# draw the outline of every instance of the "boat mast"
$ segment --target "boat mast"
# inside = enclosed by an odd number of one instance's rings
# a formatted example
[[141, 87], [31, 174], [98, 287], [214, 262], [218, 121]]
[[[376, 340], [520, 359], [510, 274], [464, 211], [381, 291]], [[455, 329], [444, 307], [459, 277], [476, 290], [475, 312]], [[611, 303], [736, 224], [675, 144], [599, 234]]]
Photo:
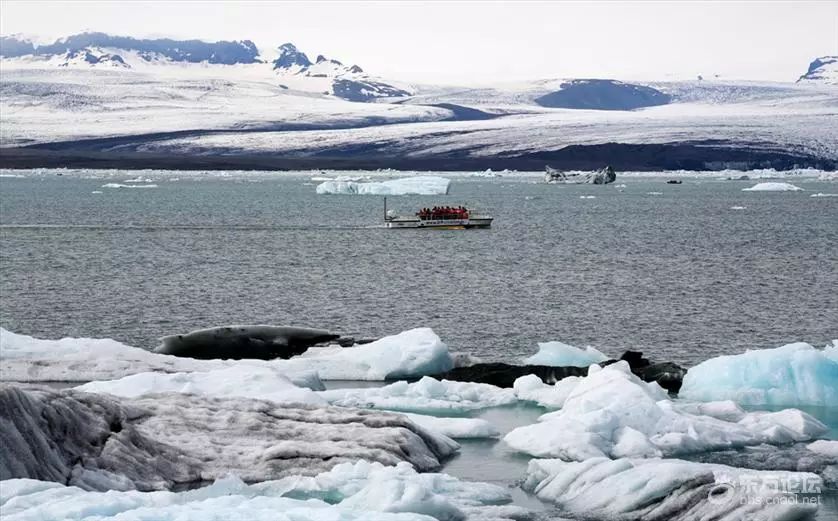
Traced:
[[387, 221], [387, 199], [385, 195], [384, 198], [384, 221]]

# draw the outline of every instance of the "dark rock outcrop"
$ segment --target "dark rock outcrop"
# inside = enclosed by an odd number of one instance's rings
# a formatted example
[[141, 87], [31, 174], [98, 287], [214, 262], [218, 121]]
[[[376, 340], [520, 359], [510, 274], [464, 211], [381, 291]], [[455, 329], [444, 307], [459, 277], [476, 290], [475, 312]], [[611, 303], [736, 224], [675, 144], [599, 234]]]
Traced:
[[[536, 365], [516, 365], [499, 363], [480, 363], [468, 366], [457, 367], [445, 373], [433, 376], [438, 379], [492, 384], [499, 387], [511, 388], [516, 379], [524, 375], [534, 374], [547, 384], [552, 384], [568, 376], [586, 376], [588, 372], [587, 367], [559, 367]], [[633, 351], [628, 351], [620, 358], [628, 363], [633, 373], [645, 381], [650, 382], [655, 381], [670, 393], [677, 393], [681, 386], [686, 370], [677, 364], [670, 362], [657, 363], [653, 364], [639, 352]], [[609, 365], [617, 362], [617, 360], [608, 360], [599, 365]]]
[[279, 56], [273, 63], [273, 69], [288, 69], [296, 66], [297, 67], [304, 68], [313, 64], [304, 52], [298, 50], [294, 44], [290, 43], [285, 43], [278, 48], [279, 52]]
[[320, 329], [280, 326], [254, 325], [238, 325], [209, 328], [178, 335], [172, 335], [161, 338], [161, 345], [154, 350], [158, 353], [200, 359], [258, 359], [267, 360], [279, 358], [286, 359], [303, 353], [310, 347], [320, 343], [336, 340], [341, 336]]

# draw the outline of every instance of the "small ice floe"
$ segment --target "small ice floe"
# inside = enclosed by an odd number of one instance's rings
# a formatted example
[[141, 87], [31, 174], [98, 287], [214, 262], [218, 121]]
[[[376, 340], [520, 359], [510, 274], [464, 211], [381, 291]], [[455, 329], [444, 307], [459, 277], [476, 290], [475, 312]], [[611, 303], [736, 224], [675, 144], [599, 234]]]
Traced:
[[90, 193], [92, 194], [101, 194], [104, 192], [97, 190], [95, 190]]
[[626, 185], [624, 184], [617, 184], [612, 187], [616, 188], [626, 188]]
[[656, 196], [659, 195], [663, 195], [663, 193], [662, 192], [652, 191], [653, 192], [649, 192], [645, 193], [648, 195], [652, 195]]
[[25, 176], [17, 174], [0, 173], [0, 178], [22, 178]]
[[102, 184], [102, 188], [156, 188], [159, 186], [156, 184], [147, 184], [143, 185], [137, 184], [128, 184], [112, 183], [108, 183], [103, 185]]
[[[480, 172], [474, 172], [470, 174], [469, 173], [470, 177], [476, 177], [491, 178], [502, 177], [502, 173], [495, 172], [490, 168], [484, 171]], [[503, 171], [508, 173], [508, 170]]]
[[526, 365], [544, 365], [558, 367], [570, 366], [581, 367], [588, 367], [589, 365], [602, 362], [608, 359], [607, 356], [594, 348], [589, 346], [584, 349], [581, 349], [561, 342], [551, 341], [553, 342], [538, 343], [538, 352], [522, 361]]
[[371, 408], [386, 410], [432, 414], [459, 413], [515, 403], [516, 397], [513, 389], [506, 389], [487, 384], [441, 380], [426, 376], [414, 383], [401, 381], [379, 388], [336, 389], [317, 393], [331, 404], [348, 407]]
[[820, 193], [811, 194], [810, 197], [816, 198], [827, 197], [838, 197], [838, 193], [822, 193], [818, 192]]
[[761, 349], [748, 351], [742, 354], [721, 356], [707, 360], [690, 369], [683, 381], [679, 396], [690, 400], [731, 400], [748, 405], [793, 406], [833, 406], [838, 403], [838, 345], [827, 346], [823, 351], [805, 343], [799, 342], [772, 349]]
[[743, 206], [733, 206], [729, 208], [732, 210], [744, 210], [748, 208], [744, 206]]
[[742, 189], [742, 191], [771, 191], [775, 192], [794, 191], [803, 191], [803, 189], [792, 184], [783, 182], [762, 182], [764, 183], [759, 183], [749, 188]]
[[540, 199], [540, 197], [538, 196], [525, 196], [524, 199], [528, 201]]
[[558, 459], [534, 459], [529, 463], [524, 489], [532, 492], [541, 499], [558, 504], [563, 511], [594, 519], [664, 519], [668, 521], [683, 521], [701, 519], [733, 520], [752, 519], [756, 520], [807, 519], [818, 509], [818, 503], [798, 500], [796, 492], [818, 493], [824, 485], [822, 479], [815, 474], [806, 472], [764, 471], [736, 468], [723, 465], [671, 459], [634, 460], [597, 457], [581, 462], [569, 462]]
[[450, 179], [434, 176], [418, 176], [379, 182], [361, 182], [337, 180], [327, 181], [316, 187], [316, 194], [348, 194], [371, 195], [447, 195], [450, 185]]
[[500, 436], [500, 433], [492, 424], [485, 420], [477, 418], [451, 417], [444, 417], [425, 415], [413, 413], [404, 413], [409, 419], [418, 425], [423, 428], [454, 439], [495, 438]]
[[[793, 408], [776, 412], [746, 412], [731, 401], [696, 403], [672, 400], [657, 383], [646, 383], [633, 374], [626, 362], [621, 361], [601, 368], [592, 364], [587, 376], [566, 384], [559, 381], [560, 388], [551, 399], [562, 409], [543, 415], [536, 424], [516, 428], [504, 437], [504, 441], [512, 448], [539, 458], [552, 457], [578, 462], [597, 457], [619, 458], [623, 457], [642, 458], [670, 457], [675, 455], [765, 444], [775, 445], [815, 439], [827, 431], [826, 426], [808, 414]], [[530, 392], [541, 402], [546, 391], [531, 379], [521, 382], [519, 378], [514, 387], [521, 398]]]
[[153, 180], [149, 178], [137, 177], [135, 178], [129, 179], [124, 181], [124, 183], [151, 183], [154, 181]]
[[583, 195], [578, 198], [583, 199], [595, 199], [596, 197], [597, 196], [589, 195]]

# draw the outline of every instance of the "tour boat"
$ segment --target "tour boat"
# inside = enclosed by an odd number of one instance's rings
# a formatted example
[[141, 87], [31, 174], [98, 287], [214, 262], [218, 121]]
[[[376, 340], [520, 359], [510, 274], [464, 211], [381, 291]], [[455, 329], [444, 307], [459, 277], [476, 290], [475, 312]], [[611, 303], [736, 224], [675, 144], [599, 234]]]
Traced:
[[494, 218], [484, 214], [477, 214], [472, 210], [462, 206], [442, 206], [422, 209], [411, 216], [399, 216], [387, 211], [386, 196], [384, 202], [384, 219], [386, 228], [406, 228], [415, 229], [419, 228], [440, 229], [456, 229], [489, 228]]

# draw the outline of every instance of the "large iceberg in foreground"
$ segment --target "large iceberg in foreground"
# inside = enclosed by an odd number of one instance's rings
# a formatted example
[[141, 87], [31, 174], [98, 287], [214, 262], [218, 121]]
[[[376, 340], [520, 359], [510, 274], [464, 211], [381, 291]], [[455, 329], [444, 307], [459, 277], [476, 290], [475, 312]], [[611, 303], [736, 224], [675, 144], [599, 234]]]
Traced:
[[627, 363], [622, 361], [602, 368], [594, 365], [589, 368], [589, 375], [581, 379], [565, 399], [561, 410], [543, 415], [538, 423], [514, 429], [503, 438], [512, 448], [539, 457], [551, 457], [579, 461], [595, 457], [655, 457], [768, 443], [779, 444], [809, 440], [827, 431], [826, 427], [816, 419], [800, 411], [792, 409], [771, 413], [756, 412], [746, 413], [732, 402], [684, 403], [674, 401], [655, 383], [646, 383], [631, 373]]
[[374, 342], [349, 348], [334, 347], [324, 348], [311, 348], [299, 357], [286, 360], [198, 360], [155, 353], [132, 347], [110, 339], [67, 338], [57, 340], [44, 340], [17, 334], [0, 328], [0, 373], [4, 380], [29, 382], [42, 381], [76, 381], [107, 380], [144, 372], [195, 372], [216, 370], [233, 366], [274, 368], [286, 375], [297, 385], [304, 385], [313, 370], [324, 379], [381, 380], [390, 378], [415, 377], [447, 371], [454, 366], [447, 347], [430, 328], [418, 328], [382, 338]]
[[396, 179], [380, 182], [362, 182], [335, 180], [323, 182], [316, 187], [316, 194], [351, 194], [374, 195], [444, 195], [449, 192], [450, 180], [446, 178], [435, 176], [416, 176]]
[[419, 427], [403, 415], [344, 408], [278, 404], [269, 401], [241, 398], [219, 398], [175, 393], [157, 394], [137, 399], [118, 399], [112, 396], [68, 390], [26, 390], [11, 385], [0, 387], [0, 409], [4, 421], [0, 422], [0, 479], [31, 478], [69, 484], [92, 490], [156, 490], [192, 486], [233, 473], [250, 483], [294, 475], [311, 475], [328, 470], [341, 463], [364, 459], [392, 466], [405, 460], [419, 470], [435, 470], [460, 447], [452, 440]]
[[370, 408], [430, 414], [439, 414], [463, 412], [514, 403], [516, 399], [513, 390], [496, 387], [488, 384], [439, 380], [426, 376], [417, 382], [411, 383], [401, 381], [379, 388], [334, 389], [317, 393], [331, 404], [348, 407]]
[[705, 401], [729, 399], [746, 405], [774, 405], [795, 406], [800, 405], [835, 406], [838, 402], [838, 344], [819, 350], [806, 343], [794, 343], [773, 349], [752, 350], [742, 354], [721, 356], [704, 361], [688, 371], [679, 394], [682, 398]]
[[540, 365], [562, 367], [568, 366], [587, 367], [592, 364], [603, 362], [609, 358], [596, 349], [589, 346], [584, 349], [578, 348], [561, 342], [551, 341], [553, 342], [538, 343], [538, 352], [530, 357], [524, 359], [523, 363], [529, 365]]
[[99, 521], [104, 519], [165, 521], [193, 519], [225, 521], [235, 519], [258, 521], [450, 521], [524, 518], [528, 512], [520, 507], [500, 505], [511, 501], [508, 490], [495, 485], [462, 481], [444, 474], [419, 474], [408, 464], [387, 467], [377, 463], [359, 462], [336, 465], [332, 470], [313, 477], [296, 476], [250, 485], [235, 477], [225, 477], [204, 488], [180, 493], [124, 491], [92, 492], [61, 484], [25, 479], [4, 480], [0, 489], [0, 514], [4, 521], [36, 520], [41, 521]]
[[557, 503], [563, 511], [593, 519], [660, 521], [692, 521], [696, 520], [733, 521], [789, 521], [807, 518], [818, 509], [816, 504], [797, 501], [793, 493], [803, 491], [820, 492], [821, 480], [815, 474], [774, 471], [756, 471], [688, 461], [659, 459], [641, 460], [594, 458], [581, 462], [567, 462], [559, 460], [531, 460], [524, 488], [534, 492], [541, 499]]

